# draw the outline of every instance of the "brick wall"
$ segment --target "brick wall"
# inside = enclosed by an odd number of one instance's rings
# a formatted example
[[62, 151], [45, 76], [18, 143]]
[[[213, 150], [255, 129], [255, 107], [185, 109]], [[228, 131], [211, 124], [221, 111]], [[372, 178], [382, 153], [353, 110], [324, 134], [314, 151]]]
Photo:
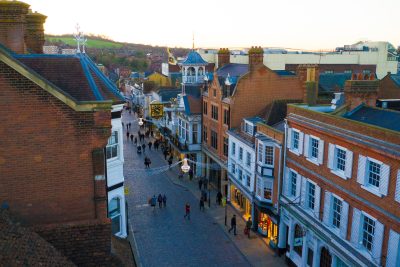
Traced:
[[85, 221], [66, 224], [46, 225], [35, 227], [32, 229], [78, 266], [110, 266], [110, 262], [112, 259], [110, 255], [111, 245], [111, 226], [109, 220], [99, 221]]
[[[92, 151], [96, 148], [101, 148], [105, 146], [110, 135], [110, 111], [86, 112], [76, 112], [48, 93], [4, 64], [0, 62], [0, 115], [2, 122], [0, 129], [0, 169], [1, 176], [0, 185], [0, 202], [5, 201], [9, 203], [11, 211], [30, 224], [42, 224], [91, 219], [95, 218], [94, 183], [92, 160]], [[105, 200], [100, 214], [105, 215]]]
[[378, 98], [385, 99], [400, 99], [400, 88], [394, 82], [390, 77], [390, 74], [386, 76], [381, 80], [380, 81], [379, 90], [378, 94]]

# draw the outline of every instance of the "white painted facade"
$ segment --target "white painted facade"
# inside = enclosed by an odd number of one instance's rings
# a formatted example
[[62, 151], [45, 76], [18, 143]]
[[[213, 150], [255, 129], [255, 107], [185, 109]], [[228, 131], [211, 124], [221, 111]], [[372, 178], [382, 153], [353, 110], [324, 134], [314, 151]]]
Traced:
[[[286, 64], [367, 64], [376, 65], [376, 74], [379, 79], [383, 78], [388, 72], [397, 73], [398, 61], [394, 58], [388, 55], [388, 51], [394, 46], [387, 42], [366, 42], [359, 45], [367, 46], [371, 49], [368, 51], [348, 51], [324, 53], [289, 53], [285, 54], [281, 53], [264, 54], [264, 64], [272, 70], [284, 70]], [[218, 53], [205, 53], [203, 49], [198, 51], [204, 59], [211, 63], [218, 63]], [[233, 55], [231, 52], [230, 61], [232, 63], [237, 63], [248, 64], [248, 55]]]
[[[112, 223], [112, 229], [115, 234], [120, 237], [126, 237], [127, 233], [126, 208], [124, 190], [124, 183], [123, 166], [124, 162], [123, 147], [123, 131], [121, 118], [115, 118], [111, 120], [112, 130], [112, 135], [109, 139], [106, 149], [107, 171], [108, 210]], [[122, 110], [123, 104], [113, 106], [112, 112], [118, 112]]]

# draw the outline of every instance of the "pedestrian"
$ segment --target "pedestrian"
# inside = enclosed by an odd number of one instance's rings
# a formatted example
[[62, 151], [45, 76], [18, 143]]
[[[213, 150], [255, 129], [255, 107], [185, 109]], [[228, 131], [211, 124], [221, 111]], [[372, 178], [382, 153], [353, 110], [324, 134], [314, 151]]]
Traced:
[[124, 128], [124, 122], [122, 122], [122, 128]]
[[189, 175], [190, 180], [194, 179], [193, 178], [193, 173], [194, 175], [192, 168], [191, 168], [188, 173]]
[[163, 153], [164, 155], [165, 160], [167, 160], [168, 153], [167, 149], [164, 149]]
[[205, 201], [207, 201], [207, 192], [203, 189], [201, 193], [204, 200]]
[[158, 140], [155, 140], [154, 143], [154, 149], [157, 150], [158, 150]]
[[128, 131], [126, 134], [128, 141], [129, 139], [130, 133]]
[[136, 136], [134, 139], [134, 144], [137, 145], [137, 141], [138, 141]]
[[126, 129], [128, 130], [129, 124], [128, 122], [126, 125]]
[[146, 145], [144, 144], [142, 144], [142, 149], [144, 154], [145, 152]]
[[163, 198], [161, 194], [159, 194], [158, 197], [159, 208], [162, 208]]
[[185, 220], [187, 217], [189, 221], [190, 219], [190, 207], [189, 203], [186, 203], [185, 208], [185, 214], [184, 216]]
[[153, 195], [153, 197], [151, 199], [150, 203], [153, 208], [154, 206], [154, 210], [155, 210], [155, 206], [156, 206], [157, 199], [155, 195]]
[[222, 201], [222, 194], [219, 190], [216, 197], [216, 201], [218, 205], [221, 205]]
[[162, 202], [163, 200], [163, 206], [166, 207], [167, 198], [165, 194], [163, 196]]
[[203, 211], [204, 211], [205, 206], [204, 208], [205, 205], [204, 204], [204, 199], [202, 196], [200, 199], [200, 210]]
[[234, 230], [234, 234], [236, 237], [236, 215], [233, 215], [231, 219], [231, 227], [228, 231], [230, 234], [231, 230]]
[[150, 151], [153, 144], [150, 140], [148, 144], [149, 150]]
[[130, 136], [131, 142], [133, 142], [133, 137], [134, 137], [132, 133]]
[[170, 169], [173, 162], [173, 158], [172, 155], [171, 155], [168, 160], [169, 167]]
[[151, 137], [154, 137], [154, 133], [152, 129], [150, 132]]
[[200, 192], [202, 190], [203, 180], [201, 177], [198, 182]]
[[204, 189], [207, 190], [208, 186], [208, 179], [204, 179], [203, 184]]
[[252, 221], [250, 216], [246, 222], [245, 235], [249, 236], [247, 237], [250, 238], [250, 232], [252, 224]]

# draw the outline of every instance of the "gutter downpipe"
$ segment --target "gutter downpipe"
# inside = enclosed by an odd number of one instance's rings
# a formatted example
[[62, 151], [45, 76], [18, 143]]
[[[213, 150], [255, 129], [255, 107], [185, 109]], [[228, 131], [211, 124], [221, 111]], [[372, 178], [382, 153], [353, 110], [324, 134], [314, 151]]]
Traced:
[[[281, 232], [281, 208], [279, 202], [280, 204], [280, 198], [281, 194], [280, 189], [280, 178], [279, 176], [278, 185], [278, 194], [279, 198], [278, 199], [278, 215], [279, 225], [277, 245], [278, 249], [278, 255], [280, 255], [280, 249], [282, 249], [279, 244], [280, 244]], [[286, 142], [288, 127], [287, 123], [287, 119], [285, 117], [284, 122], [284, 131], [285, 135], [284, 136], [284, 140], [283, 149], [284, 149], [283, 153], [283, 176], [284, 174], [285, 176], [284, 171], [286, 168], [286, 146], [287, 142]], [[282, 159], [282, 157], [280, 157], [280, 160]], [[279, 174], [280, 172], [282, 170], [279, 170]], [[281, 163], [280, 161], [280, 165], [281, 165]]]

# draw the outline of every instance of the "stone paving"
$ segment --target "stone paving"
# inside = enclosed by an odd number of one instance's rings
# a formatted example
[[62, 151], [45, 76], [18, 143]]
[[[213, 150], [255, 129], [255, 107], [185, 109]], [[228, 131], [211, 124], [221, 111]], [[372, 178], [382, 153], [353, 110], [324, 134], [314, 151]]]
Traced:
[[[138, 265], [146, 267], [151, 266], [284, 266], [283, 260], [274, 256], [260, 238], [254, 237], [249, 240], [242, 233], [244, 222], [238, 220], [238, 236], [229, 235], [224, 225], [224, 208], [215, 206], [215, 192], [213, 192], [211, 209], [207, 208], [205, 212], [199, 210], [198, 188], [196, 189], [196, 181], [178, 180], [176, 169], [166, 169], [155, 174], [152, 170], [144, 170], [144, 154], [137, 154], [136, 147], [131, 141], [126, 139], [126, 126], [124, 132], [124, 153], [125, 161], [124, 166], [125, 184], [129, 189], [129, 193], [126, 197], [128, 204], [129, 223], [137, 247]], [[159, 151], [149, 151], [146, 146], [146, 153], [152, 160], [151, 168], [156, 170], [168, 165]], [[148, 200], [152, 195], [167, 194], [167, 207], [159, 209], [158, 205], [155, 209], [148, 205]], [[137, 137], [138, 125], [133, 116], [124, 111], [123, 118], [124, 123], [132, 122], [132, 127], [129, 131]], [[187, 201], [191, 206], [191, 221], [183, 219], [184, 206]], [[230, 215], [235, 211], [229, 206], [227, 211]]]

